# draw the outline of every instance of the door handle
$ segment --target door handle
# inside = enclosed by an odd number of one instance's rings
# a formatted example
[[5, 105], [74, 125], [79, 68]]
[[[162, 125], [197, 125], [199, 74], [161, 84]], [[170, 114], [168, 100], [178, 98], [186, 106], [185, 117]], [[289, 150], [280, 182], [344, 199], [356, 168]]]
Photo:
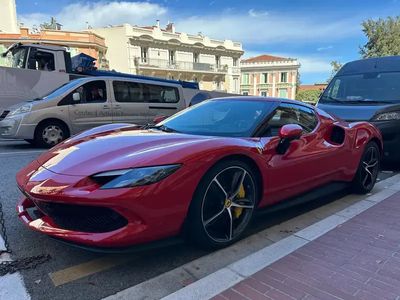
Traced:
[[111, 108], [107, 105], [103, 105], [103, 109], [109, 109]]
[[114, 108], [119, 109], [121, 108], [121, 105], [114, 105]]

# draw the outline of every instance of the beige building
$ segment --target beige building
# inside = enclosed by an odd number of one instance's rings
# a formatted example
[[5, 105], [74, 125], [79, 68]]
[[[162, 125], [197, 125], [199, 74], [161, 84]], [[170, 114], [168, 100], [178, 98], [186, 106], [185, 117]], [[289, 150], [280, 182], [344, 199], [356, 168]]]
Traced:
[[278, 97], [294, 99], [296, 94], [297, 77], [300, 64], [296, 59], [280, 57], [268, 55], [261, 55], [259, 56], [250, 58], [241, 61], [240, 65], [241, 71], [241, 94], [274, 97]]
[[16, 11], [16, 7], [15, 0], [0, 0], [0, 33], [19, 33], [19, 27], [17, 22]]
[[242, 44], [228, 40], [216, 40], [200, 34], [194, 35], [176, 32], [172, 22], [162, 29], [158, 21], [156, 26], [140, 27], [127, 24], [102, 28], [91, 29], [91, 31], [105, 38], [110, 69], [128, 73], [199, 82], [200, 88], [207, 90], [217, 90], [235, 93], [240, 93], [240, 73], [239, 60], [243, 53]]

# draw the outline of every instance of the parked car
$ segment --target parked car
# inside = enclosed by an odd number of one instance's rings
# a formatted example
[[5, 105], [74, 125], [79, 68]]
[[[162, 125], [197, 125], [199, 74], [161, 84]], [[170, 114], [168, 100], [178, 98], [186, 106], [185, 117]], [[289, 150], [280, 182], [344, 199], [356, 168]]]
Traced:
[[326, 89], [321, 96], [316, 106], [343, 119], [349, 121], [369, 121], [379, 128], [383, 135], [384, 147], [384, 160], [399, 162], [400, 156], [400, 56], [391, 56], [358, 60], [345, 64], [331, 81]]
[[367, 122], [347, 123], [309, 105], [292, 100], [258, 97], [236, 97], [208, 100], [187, 109], [145, 130], [125, 124], [111, 124], [86, 131], [67, 140], [40, 156], [17, 174], [17, 183], [24, 196], [17, 206], [18, 217], [30, 228], [56, 238], [89, 247], [113, 248], [145, 243], [182, 234], [202, 247], [213, 248], [225, 247], [241, 238], [256, 209], [265, 207], [333, 181], [349, 182], [357, 193], [369, 193], [376, 182], [382, 149], [382, 142], [379, 130]]
[[85, 77], [68, 82], [43, 97], [23, 102], [10, 107], [0, 116], [0, 137], [8, 139], [23, 139], [42, 147], [51, 147], [72, 135], [91, 128], [111, 123], [131, 123], [142, 125], [149, 123], [157, 116], [169, 116], [189, 106], [191, 100], [196, 94], [201, 93], [203, 99], [212, 97], [214, 92], [209, 92], [205, 95], [199, 89], [185, 88], [183, 82], [167, 80], [140, 79], [119, 77], [105, 77]]

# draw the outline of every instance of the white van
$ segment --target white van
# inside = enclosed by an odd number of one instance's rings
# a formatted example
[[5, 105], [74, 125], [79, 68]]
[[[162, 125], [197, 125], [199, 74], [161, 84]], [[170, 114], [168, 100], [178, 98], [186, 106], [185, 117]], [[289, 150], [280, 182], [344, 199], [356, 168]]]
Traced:
[[176, 80], [176, 84], [171, 81], [136, 79], [120, 77], [85, 77], [68, 82], [47, 95], [37, 99], [26, 101], [10, 107], [0, 115], [0, 138], [22, 139], [41, 147], [51, 147], [72, 135], [84, 130], [110, 123], [129, 123], [144, 125], [152, 122], [156, 116], [170, 116], [190, 105], [190, 100], [197, 94], [205, 94], [201, 90], [185, 88]]

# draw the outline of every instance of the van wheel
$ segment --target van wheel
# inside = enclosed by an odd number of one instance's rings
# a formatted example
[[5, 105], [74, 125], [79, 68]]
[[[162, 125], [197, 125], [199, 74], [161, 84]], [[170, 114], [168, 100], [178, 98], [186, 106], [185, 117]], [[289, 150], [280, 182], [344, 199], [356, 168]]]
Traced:
[[35, 136], [34, 141], [36, 146], [45, 148], [49, 148], [54, 146], [69, 137], [69, 133], [68, 129], [62, 122], [56, 121], [48, 121], [42, 123], [38, 125], [35, 131]]

